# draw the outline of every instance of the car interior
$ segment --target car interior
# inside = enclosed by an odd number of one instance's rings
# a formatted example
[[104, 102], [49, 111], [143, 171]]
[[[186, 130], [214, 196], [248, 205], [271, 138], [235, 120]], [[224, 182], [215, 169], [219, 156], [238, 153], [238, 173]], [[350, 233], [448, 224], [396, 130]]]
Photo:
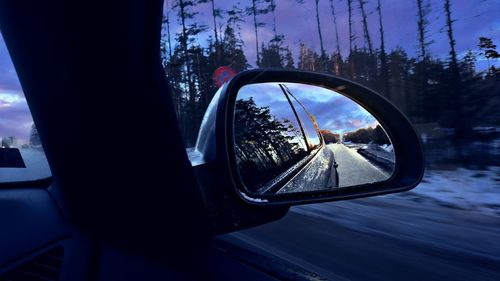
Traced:
[[[301, 71], [274, 69], [258, 69], [231, 74], [231, 80], [224, 80], [207, 109], [196, 142], [194, 157], [187, 152], [177, 119], [172, 88], [161, 63], [160, 41], [164, 22], [164, 0], [132, 0], [116, 3], [97, 1], [0, 1], [0, 31], [13, 63], [43, 147], [47, 176], [0, 182], [0, 281], [58, 280], [345, 280], [339, 276], [270, 249], [245, 236], [226, 234], [281, 220], [292, 206], [352, 199], [408, 191], [420, 183], [424, 173], [424, 158], [421, 140], [407, 117], [383, 96], [355, 82], [333, 75]], [[370, 147], [353, 144], [354, 133], [335, 134], [320, 127], [321, 115], [306, 94], [314, 91], [332, 102], [341, 103], [370, 122], [370, 132], [377, 132], [382, 149], [376, 152], [385, 157], [373, 162], [379, 174], [348, 183], [338, 176], [344, 172], [348, 148], [355, 147], [370, 160]], [[33, 164], [5, 141], [1, 146], [0, 168], [25, 169]], [[270, 84], [281, 95], [263, 95]], [[363, 169], [371, 169], [364, 161]], [[341, 98], [329, 98], [333, 93]]]

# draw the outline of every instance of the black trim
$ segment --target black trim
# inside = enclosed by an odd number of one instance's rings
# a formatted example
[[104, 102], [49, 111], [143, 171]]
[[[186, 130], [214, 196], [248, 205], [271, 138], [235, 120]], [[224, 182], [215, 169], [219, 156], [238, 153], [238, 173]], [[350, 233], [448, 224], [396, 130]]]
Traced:
[[0, 183], [0, 189], [21, 188], [32, 188], [45, 189], [51, 186], [51, 185], [53, 181], [52, 177], [47, 177], [49, 178], [37, 179], [39, 180], [26, 181], [10, 182]]

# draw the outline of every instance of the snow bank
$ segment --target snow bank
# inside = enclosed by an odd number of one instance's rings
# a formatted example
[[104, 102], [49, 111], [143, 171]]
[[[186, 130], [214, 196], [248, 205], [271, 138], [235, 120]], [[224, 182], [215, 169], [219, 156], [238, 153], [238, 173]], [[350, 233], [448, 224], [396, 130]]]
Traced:
[[462, 168], [452, 171], [427, 170], [421, 185], [406, 193], [416, 196], [419, 196], [434, 200], [438, 204], [447, 207], [461, 209], [500, 213], [500, 167], [491, 167], [486, 170], [471, 170]]

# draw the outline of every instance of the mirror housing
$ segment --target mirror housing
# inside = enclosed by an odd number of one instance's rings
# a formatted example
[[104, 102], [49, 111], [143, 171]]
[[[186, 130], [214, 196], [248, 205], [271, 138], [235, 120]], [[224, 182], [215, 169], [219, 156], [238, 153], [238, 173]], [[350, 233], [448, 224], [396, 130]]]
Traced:
[[[383, 97], [372, 90], [349, 80], [331, 75], [304, 71], [282, 70], [250, 70], [239, 74], [221, 88], [215, 96], [205, 115], [197, 142], [196, 151], [199, 155], [196, 164], [192, 160], [195, 170], [202, 170], [205, 165], [214, 167], [209, 174], [213, 186], [207, 189], [208, 194], [214, 193], [237, 200], [249, 206], [283, 206], [341, 200], [373, 196], [410, 190], [420, 183], [424, 170], [424, 160], [422, 147], [418, 136], [408, 119], [393, 105]], [[234, 113], [236, 97], [239, 89], [246, 85], [269, 82], [292, 83], [299, 83], [317, 86], [335, 91], [358, 103], [378, 120], [390, 138], [394, 147], [396, 163], [392, 176], [384, 181], [331, 190], [323, 190], [308, 192], [277, 194], [263, 194], [257, 195], [248, 193], [238, 173], [234, 149]], [[200, 181], [202, 186], [207, 184]]]

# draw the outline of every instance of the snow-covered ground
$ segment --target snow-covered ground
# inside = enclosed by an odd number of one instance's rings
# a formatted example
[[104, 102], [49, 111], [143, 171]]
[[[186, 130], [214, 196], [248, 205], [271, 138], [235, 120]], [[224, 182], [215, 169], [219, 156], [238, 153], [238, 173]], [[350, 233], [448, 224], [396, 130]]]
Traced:
[[500, 167], [490, 167], [486, 170], [471, 170], [460, 168], [456, 170], [450, 171], [427, 170], [421, 184], [412, 190], [405, 193], [389, 195], [385, 196], [390, 198], [413, 197], [431, 200], [440, 205], [446, 207], [467, 210], [492, 213], [500, 216]]

